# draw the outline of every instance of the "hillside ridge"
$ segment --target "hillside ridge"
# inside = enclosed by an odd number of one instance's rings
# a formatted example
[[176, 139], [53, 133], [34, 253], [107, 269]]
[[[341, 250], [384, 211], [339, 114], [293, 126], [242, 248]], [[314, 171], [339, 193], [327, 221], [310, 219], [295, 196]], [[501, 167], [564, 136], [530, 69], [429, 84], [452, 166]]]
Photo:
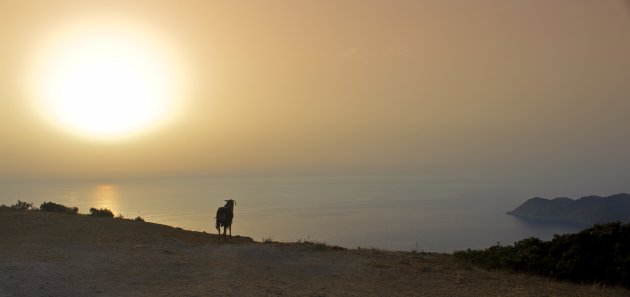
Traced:
[[529, 199], [519, 206], [506, 214], [515, 216], [523, 219], [554, 222], [561, 222], [577, 224], [587, 226], [599, 223], [605, 223], [617, 221], [626, 223], [630, 222], [630, 194], [624, 193], [620, 193], [604, 197], [595, 195], [585, 196], [578, 199], [573, 199], [565, 197], [559, 197], [551, 199], [536, 197]]

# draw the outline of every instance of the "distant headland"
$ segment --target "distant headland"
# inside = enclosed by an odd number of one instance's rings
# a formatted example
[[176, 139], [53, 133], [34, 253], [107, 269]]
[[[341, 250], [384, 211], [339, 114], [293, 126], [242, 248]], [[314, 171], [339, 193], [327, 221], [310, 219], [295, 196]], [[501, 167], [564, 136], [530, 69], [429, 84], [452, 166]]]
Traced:
[[570, 198], [562, 197], [551, 199], [536, 197], [530, 199], [515, 209], [507, 213], [522, 219], [542, 221], [568, 223], [584, 225], [588, 225], [618, 221], [626, 223], [630, 223], [630, 194], [622, 193], [605, 197], [597, 196], [586, 196], [575, 200]]

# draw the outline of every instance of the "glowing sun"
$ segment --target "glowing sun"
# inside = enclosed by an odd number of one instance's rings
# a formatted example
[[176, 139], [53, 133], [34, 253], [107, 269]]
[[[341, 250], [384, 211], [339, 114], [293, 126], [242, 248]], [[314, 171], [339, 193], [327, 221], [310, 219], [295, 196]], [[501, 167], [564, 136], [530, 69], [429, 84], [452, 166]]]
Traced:
[[173, 52], [165, 42], [144, 28], [118, 21], [91, 21], [64, 27], [50, 34], [42, 46], [38, 46], [38, 53], [34, 59], [33, 78], [36, 91], [34, 96], [40, 111], [55, 124], [64, 129], [84, 136], [103, 139], [122, 138], [148, 130], [170, 118], [175, 108], [182, 74]]

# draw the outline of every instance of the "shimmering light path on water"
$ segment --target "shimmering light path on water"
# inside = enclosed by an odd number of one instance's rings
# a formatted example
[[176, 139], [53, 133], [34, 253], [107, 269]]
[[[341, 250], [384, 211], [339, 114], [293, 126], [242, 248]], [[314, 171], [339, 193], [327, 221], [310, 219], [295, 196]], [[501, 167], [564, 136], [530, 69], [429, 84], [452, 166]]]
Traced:
[[47, 200], [78, 207], [81, 213], [87, 213], [90, 207], [107, 208], [128, 218], [142, 217], [148, 221], [200, 231], [215, 232], [213, 221], [217, 207], [222, 205], [224, 199], [234, 199], [238, 202], [235, 211], [234, 233], [249, 236], [260, 242], [265, 236], [281, 241], [308, 239], [350, 247], [374, 247], [401, 250], [450, 251], [458, 249], [485, 247], [499, 242], [506, 244], [531, 236], [549, 239], [553, 234], [578, 231], [580, 227], [528, 223], [505, 214], [527, 199], [536, 196], [550, 197], [567, 196], [575, 198], [591, 194], [607, 195], [630, 190], [622, 182], [610, 181], [595, 183], [548, 181], [513, 182], [507, 181], [465, 181], [461, 182], [423, 179], [407, 176], [373, 177], [310, 177], [306, 178], [288, 177], [264, 178], [204, 178], [112, 181], [108, 182], [55, 182], [1, 183], [0, 203], [11, 204], [18, 200], [31, 201], [38, 205]]

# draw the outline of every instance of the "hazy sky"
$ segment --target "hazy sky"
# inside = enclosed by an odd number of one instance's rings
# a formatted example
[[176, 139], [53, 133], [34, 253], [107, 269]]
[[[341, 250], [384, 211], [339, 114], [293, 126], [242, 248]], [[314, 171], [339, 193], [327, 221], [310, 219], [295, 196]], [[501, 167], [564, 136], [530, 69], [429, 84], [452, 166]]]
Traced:
[[[567, 177], [601, 179], [630, 177], [630, 8], [625, 1], [558, 0], [520, 1], [499, 0], [453, 1], [0, 1], [0, 175], [2, 179], [58, 178], [105, 178], [165, 175], [301, 174], [404, 173], [442, 177]], [[194, 75], [181, 118], [152, 132], [122, 141], [95, 141], [69, 134], [42, 120], [24, 94], [22, 75], [34, 43], [55, 26], [78, 17], [94, 15], [122, 15], [154, 29], [171, 42], [192, 66]]]

